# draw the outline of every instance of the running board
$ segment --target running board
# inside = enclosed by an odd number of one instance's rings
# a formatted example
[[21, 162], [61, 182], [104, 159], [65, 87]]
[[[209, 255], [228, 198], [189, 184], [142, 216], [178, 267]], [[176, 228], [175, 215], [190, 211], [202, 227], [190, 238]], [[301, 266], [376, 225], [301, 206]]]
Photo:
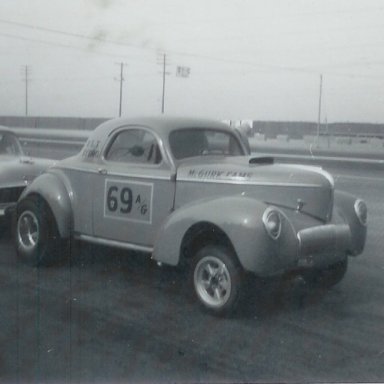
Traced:
[[84, 241], [100, 245], [102, 245], [121, 248], [124, 249], [137, 251], [141, 252], [152, 253], [154, 249], [151, 247], [144, 246], [136, 244], [128, 243], [112, 240], [101, 238], [97, 238], [92, 236], [79, 234], [74, 234], [74, 238], [81, 241]]

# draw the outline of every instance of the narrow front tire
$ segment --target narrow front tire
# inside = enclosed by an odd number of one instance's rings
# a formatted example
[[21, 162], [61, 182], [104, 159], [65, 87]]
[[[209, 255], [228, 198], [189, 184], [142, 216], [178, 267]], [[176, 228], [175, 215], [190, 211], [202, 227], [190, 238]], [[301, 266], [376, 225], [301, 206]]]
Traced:
[[199, 250], [194, 258], [191, 271], [194, 291], [199, 303], [204, 309], [212, 314], [220, 316], [225, 316], [234, 312], [239, 302], [242, 285], [242, 269], [232, 251], [225, 247], [214, 245], [207, 245]]
[[313, 270], [309, 272], [305, 275], [305, 279], [310, 285], [321, 288], [328, 289], [339, 283], [344, 277], [347, 271], [348, 267], [348, 257], [345, 257], [345, 259], [326, 267]]

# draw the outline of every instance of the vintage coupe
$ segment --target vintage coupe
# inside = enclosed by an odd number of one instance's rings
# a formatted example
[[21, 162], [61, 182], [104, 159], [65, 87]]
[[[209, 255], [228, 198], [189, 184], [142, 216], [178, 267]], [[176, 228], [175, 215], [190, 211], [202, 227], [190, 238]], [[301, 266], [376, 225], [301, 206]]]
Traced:
[[327, 285], [335, 284], [342, 279], [347, 268], [348, 255], [355, 256], [363, 251], [366, 237], [367, 207], [363, 201], [345, 193], [335, 191], [332, 176], [320, 168], [297, 165], [275, 164], [272, 158], [250, 156], [242, 136], [222, 123], [196, 119], [167, 118], [112, 119], [96, 128], [78, 155], [59, 162], [33, 181], [22, 194], [17, 206], [15, 239], [18, 257], [24, 261], [35, 265], [55, 261], [68, 247], [70, 238], [101, 244], [146, 252], [158, 263], [189, 268], [191, 287], [202, 307], [215, 314], [222, 315], [230, 313], [236, 306], [243, 289], [244, 276], [252, 275], [263, 277], [281, 275], [328, 276]]
[[38, 159], [29, 157], [24, 154], [21, 144], [15, 134], [9, 129], [0, 125], [0, 237], [9, 223], [5, 217], [8, 209], [15, 205], [22, 191], [34, 178], [40, 174], [49, 166], [54, 162], [47, 159]]

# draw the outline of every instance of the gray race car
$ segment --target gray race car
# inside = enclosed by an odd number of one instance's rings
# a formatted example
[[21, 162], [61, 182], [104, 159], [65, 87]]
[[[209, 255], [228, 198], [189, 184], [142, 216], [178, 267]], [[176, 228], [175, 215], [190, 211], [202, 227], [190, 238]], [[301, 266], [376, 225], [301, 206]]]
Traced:
[[145, 252], [159, 263], [188, 268], [192, 290], [202, 307], [214, 314], [223, 315], [230, 313], [236, 308], [243, 290], [244, 277], [251, 275], [263, 277], [289, 274], [319, 278], [327, 276], [326, 284], [333, 285], [342, 279], [347, 269], [348, 257], [363, 253], [367, 228], [367, 207], [363, 201], [349, 194], [335, 190], [332, 176], [320, 168], [297, 165], [275, 164], [273, 158], [251, 156], [242, 136], [222, 123], [208, 120], [170, 118], [113, 119], [102, 124], [92, 134], [78, 155], [59, 162], [33, 181], [22, 194], [17, 205], [15, 239], [18, 257], [23, 261], [36, 265], [55, 261], [69, 250], [69, 238], [75, 238], [83, 241]]
[[48, 167], [53, 164], [53, 161], [46, 159], [38, 159], [29, 157], [24, 154], [22, 147], [16, 135], [8, 128], [0, 126], [0, 236], [8, 223], [6, 216], [7, 210], [15, 205], [21, 193], [24, 189], [33, 179], [44, 171]]

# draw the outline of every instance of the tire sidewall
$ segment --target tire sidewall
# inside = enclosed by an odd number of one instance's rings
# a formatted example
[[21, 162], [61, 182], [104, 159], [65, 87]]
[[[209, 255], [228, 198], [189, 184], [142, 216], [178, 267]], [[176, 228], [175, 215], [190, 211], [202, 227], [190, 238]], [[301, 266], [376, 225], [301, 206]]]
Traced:
[[[194, 293], [194, 296], [205, 311], [218, 316], [227, 316], [232, 314], [237, 307], [240, 297], [242, 282], [242, 270], [234, 254], [228, 248], [217, 245], [206, 245], [197, 252], [193, 259], [190, 270], [190, 285]], [[217, 259], [224, 264], [228, 272], [230, 279], [230, 292], [226, 302], [219, 306], [215, 305], [211, 305], [201, 297], [196, 286], [195, 278], [196, 270], [200, 263], [204, 260], [212, 259], [213, 258]]]
[[348, 257], [345, 258], [345, 259], [334, 264], [323, 270], [320, 277], [320, 284], [325, 288], [330, 288], [338, 284], [344, 277], [347, 271], [348, 265]]
[[307, 283], [311, 286], [316, 288], [327, 289], [331, 288], [339, 283], [344, 277], [347, 271], [348, 267], [348, 256], [342, 260], [328, 266], [324, 268], [315, 269], [311, 270], [304, 274], [304, 278]]
[[[14, 238], [18, 259], [25, 263], [34, 266], [39, 266], [44, 264], [47, 262], [48, 250], [48, 241], [50, 237], [50, 225], [47, 216], [47, 209], [44, 203], [36, 199], [27, 198], [18, 204], [15, 223]], [[39, 226], [38, 237], [36, 244], [31, 250], [27, 250], [20, 245], [19, 232], [19, 220], [22, 214], [28, 211], [33, 214], [36, 218]]]

